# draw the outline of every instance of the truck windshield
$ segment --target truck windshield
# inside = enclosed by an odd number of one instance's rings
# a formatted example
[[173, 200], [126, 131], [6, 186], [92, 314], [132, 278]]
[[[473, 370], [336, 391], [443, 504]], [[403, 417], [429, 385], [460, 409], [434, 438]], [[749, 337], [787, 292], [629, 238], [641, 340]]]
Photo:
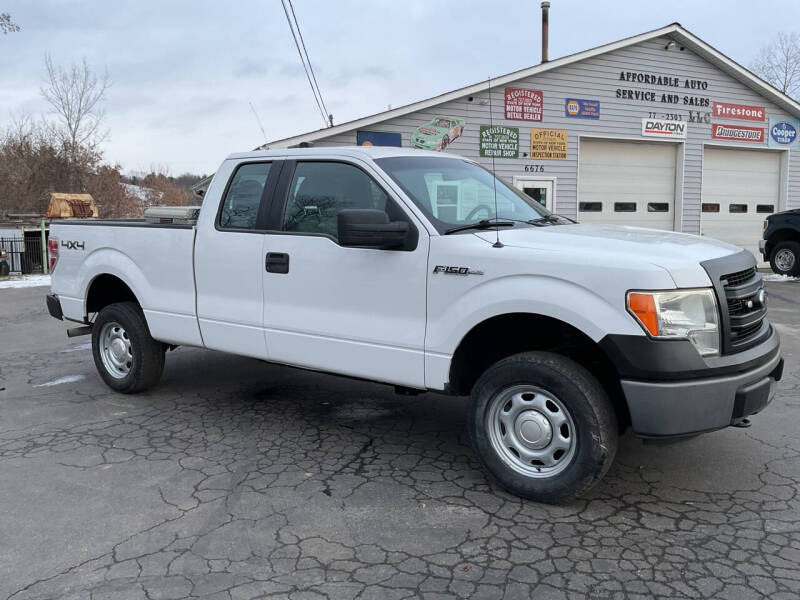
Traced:
[[524, 223], [548, 217], [551, 213], [532, 198], [496, 179], [496, 204], [495, 199], [495, 178], [487, 170], [469, 161], [449, 158], [416, 156], [412, 157], [391, 157], [376, 159], [378, 164], [403, 190], [413, 200], [441, 233], [456, 227], [491, 219], [507, 220], [517, 223]]

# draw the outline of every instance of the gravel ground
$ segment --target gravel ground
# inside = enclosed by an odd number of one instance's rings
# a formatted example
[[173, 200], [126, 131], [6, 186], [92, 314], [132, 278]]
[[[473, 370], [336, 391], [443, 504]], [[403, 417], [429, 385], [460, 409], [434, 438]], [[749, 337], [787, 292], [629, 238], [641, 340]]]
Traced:
[[318, 598], [725, 598], [800, 598], [800, 454], [798, 370], [800, 282], [770, 282], [771, 318], [782, 335], [787, 366], [774, 403], [746, 429], [728, 429], [671, 446], [647, 446], [626, 434], [611, 472], [587, 497], [564, 507], [544, 506], [520, 500], [495, 488], [480, 470], [466, 439], [464, 400], [430, 394], [412, 398], [394, 396], [392, 388], [280, 367], [208, 351], [183, 348], [169, 354], [163, 384], [137, 397], [114, 394], [97, 377], [86, 338], [66, 339], [63, 325], [45, 314], [44, 288], [0, 289], [0, 597], [17, 599]]

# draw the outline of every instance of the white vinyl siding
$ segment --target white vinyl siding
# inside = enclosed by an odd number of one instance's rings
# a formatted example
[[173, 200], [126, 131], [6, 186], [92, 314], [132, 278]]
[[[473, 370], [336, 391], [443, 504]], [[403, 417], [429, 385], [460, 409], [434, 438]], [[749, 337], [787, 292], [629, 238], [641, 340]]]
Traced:
[[587, 223], [619, 224], [670, 230], [674, 229], [674, 219], [676, 168], [676, 143], [646, 143], [599, 140], [584, 138], [580, 140], [578, 196], [578, 221]]
[[781, 153], [774, 151], [708, 147], [704, 151], [702, 205], [706, 207], [701, 214], [701, 235], [722, 240], [750, 250], [761, 263], [758, 242], [762, 234], [763, 221], [769, 213], [759, 211], [771, 206], [777, 213], [779, 204], [781, 173]]

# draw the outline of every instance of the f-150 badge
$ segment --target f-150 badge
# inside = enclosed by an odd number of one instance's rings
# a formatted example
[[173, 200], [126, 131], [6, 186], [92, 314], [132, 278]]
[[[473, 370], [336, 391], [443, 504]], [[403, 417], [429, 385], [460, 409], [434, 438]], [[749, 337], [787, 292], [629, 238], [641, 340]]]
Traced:
[[442, 274], [461, 275], [484, 275], [483, 271], [470, 269], [469, 267], [448, 266], [440, 265], [436, 265], [433, 270], [433, 274], [442, 273]]

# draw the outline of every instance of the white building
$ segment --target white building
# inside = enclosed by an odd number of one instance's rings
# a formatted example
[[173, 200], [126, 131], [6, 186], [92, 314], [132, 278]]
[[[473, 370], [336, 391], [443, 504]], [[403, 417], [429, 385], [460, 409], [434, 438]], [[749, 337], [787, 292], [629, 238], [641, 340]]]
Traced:
[[637, 225], [713, 236], [750, 249], [756, 255], [763, 219], [770, 213], [800, 206], [800, 170], [796, 156], [800, 105], [676, 23], [649, 32], [537, 65], [474, 85], [360, 119], [269, 143], [268, 148], [363, 144], [414, 146], [461, 154], [491, 168], [493, 155], [495, 172], [551, 209], [580, 221]]

